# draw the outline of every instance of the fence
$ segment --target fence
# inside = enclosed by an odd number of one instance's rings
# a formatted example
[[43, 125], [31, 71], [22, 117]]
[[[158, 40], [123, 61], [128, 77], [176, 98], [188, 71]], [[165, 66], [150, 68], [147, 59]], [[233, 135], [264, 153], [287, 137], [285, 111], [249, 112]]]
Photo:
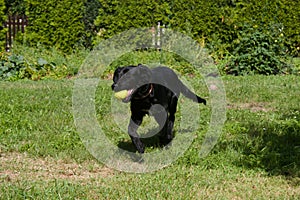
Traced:
[[5, 50], [9, 52], [13, 45], [13, 40], [16, 36], [16, 35], [20, 30], [23, 34], [25, 32], [25, 28], [28, 24], [28, 20], [27, 16], [21, 15], [22, 16], [15, 15], [17, 16], [9, 16], [7, 21], [5, 22], [4, 26], [8, 28], [8, 30], [6, 36]]
[[157, 29], [153, 26], [151, 30], [152, 34], [152, 46], [157, 49], [160, 50], [161, 50], [162, 44], [162, 38], [165, 31], [165, 25], [161, 25], [160, 21], [159, 23], [158, 21], [157, 28]]
[[[25, 32], [25, 28], [28, 24], [28, 20], [27, 16], [23, 15], [15, 15], [13, 16], [8, 16], [8, 20], [4, 23], [4, 27], [7, 27], [8, 29], [6, 36], [5, 49], [6, 51], [10, 51], [13, 46], [13, 40], [16, 36], [19, 31], [21, 31], [23, 33]], [[165, 29], [165, 25], [161, 25], [160, 22], [158, 22], [157, 27], [157, 29], [153, 26], [151, 30], [152, 32], [152, 46], [157, 49], [159, 50], [161, 49], [162, 41], [161, 39]]]

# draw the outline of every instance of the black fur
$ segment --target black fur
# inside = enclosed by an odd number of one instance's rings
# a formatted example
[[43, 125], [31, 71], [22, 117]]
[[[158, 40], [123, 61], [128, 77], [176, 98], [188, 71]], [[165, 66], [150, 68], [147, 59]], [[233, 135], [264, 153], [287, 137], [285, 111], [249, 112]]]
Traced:
[[[177, 104], [180, 93], [194, 101], [194, 102], [206, 104], [206, 100], [198, 96], [189, 90], [178, 78], [174, 71], [166, 67], [159, 67], [151, 69], [143, 65], [136, 66], [119, 67], [115, 70], [113, 78], [112, 90], [116, 92], [123, 90], [127, 90], [129, 91], [127, 95], [123, 100], [124, 103], [131, 102], [131, 119], [128, 128], [128, 132], [134, 145], [135, 145], [139, 153], [144, 153], [144, 146], [136, 131], [141, 124], [144, 116], [147, 114], [152, 114], [160, 127], [159, 139], [161, 144], [166, 145], [172, 141], [173, 137], [173, 129]], [[158, 108], [164, 107], [165, 111], [158, 109], [151, 109], [151, 113], [149, 113], [151, 107], [156, 104], [159, 104]]]

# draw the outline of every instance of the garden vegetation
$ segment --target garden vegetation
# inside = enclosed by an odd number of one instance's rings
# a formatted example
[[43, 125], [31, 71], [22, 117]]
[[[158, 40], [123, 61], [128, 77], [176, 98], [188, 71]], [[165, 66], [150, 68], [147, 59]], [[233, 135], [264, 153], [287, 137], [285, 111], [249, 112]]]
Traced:
[[[291, 74], [298, 73], [299, 69], [292, 58], [299, 56], [300, 48], [300, 32], [298, 24], [300, 17], [300, 2], [294, 0], [256, 1], [252, 0], [244, 1], [233, 0], [227, 1], [222, 0], [208, 1], [197, 0], [193, 1], [174, 0], [170, 1], [155, 1], [147, 0], [135, 1], [127, 0], [123, 1], [89, 0], [75, 2], [70, 0], [56, 1], [21, 0], [17, 1], [0, 0], [0, 22], [4, 22], [7, 15], [24, 14], [28, 16], [30, 23], [24, 34], [19, 34], [15, 40], [16, 44], [23, 46], [48, 50], [50, 55], [53, 51], [61, 53], [64, 57], [79, 51], [92, 49], [100, 42], [117, 34], [132, 28], [157, 26], [158, 21], [167, 28], [182, 32], [191, 37], [208, 50], [217, 63], [222, 63], [220, 70], [225, 74], [241, 75], [254, 74]], [[50, 58], [45, 59], [42, 55], [34, 55], [38, 59], [33, 61], [22, 61], [23, 53], [16, 50], [11, 53], [1, 53], [1, 65], [0, 78], [5, 79], [18, 79], [27, 78], [36, 80], [52, 73], [45, 73], [44, 65], [51, 63], [52, 67], [47, 66], [47, 71], [59, 68], [68, 68], [66, 72], [57, 77], [64, 77], [77, 72], [72, 67], [66, 64], [56, 63]], [[4, 26], [0, 32], [0, 37], [4, 38], [6, 31]], [[41, 69], [43, 73], [34, 74]]]
[[[30, 21], [24, 33], [19, 33], [14, 39], [14, 46], [6, 53], [4, 46], [7, 30], [6, 26], [0, 26], [0, 199], [260, 199], [300, 199], [300, 60], [300, 0], [294, 0], [196, 0], [192, 1], [182, 0], [60, 0], [0, 0], [0, 25], [5, 23], [9, 15], [26, 15]], [[126, 173], [108, 168], [96, 160], [85, 147], [74, 124], [72, 97], [74, 86], [80, 67], [92, 50], [99, 48], [99, 44], [117, 34], [132, 28], [147, 27], [157, 27], [158, 22], [167, 29], [181, 32], [195, 40], [201, 47], [205, 48], [220, 72], [226, 91], [226, 121], [217, 143], [205, 159], [198, 156], [212, 116], [210, 92], [204, 82], [204, 77], [199, 74], [187, 60], [171, 52], [145, 49], [129, 52], [114, 60], [100, 78], [103, 83], [96, 88], [95, 110], [97, 119], [111, 142], [129, 151], [135, 151], [127, 133], [123, 133], [112, 118], [111, 107], [112, 96], [111, 81], [112, 73], [117, 66], [157, 63], [171, 67], [175, 70], [194, 87], [195, 93], [207, 98], [209, 105], [198, 108], [201, 114], [198, 128], [189, 131], [194, 137], [192, 144], [183, 155], [170, 165], [156, 172], [145, 174]], [[148, 145], [145, 153], [163, 150], [158, 146]], [[145, 120], [146, 125], [151, 124], [151, 117]], [[178, 135], [180, 127], [176, 126], [174, 133]], [[175, 116], [180, 123], [181, 116]], [[218, 75], [212, 74], [211, 80]]]

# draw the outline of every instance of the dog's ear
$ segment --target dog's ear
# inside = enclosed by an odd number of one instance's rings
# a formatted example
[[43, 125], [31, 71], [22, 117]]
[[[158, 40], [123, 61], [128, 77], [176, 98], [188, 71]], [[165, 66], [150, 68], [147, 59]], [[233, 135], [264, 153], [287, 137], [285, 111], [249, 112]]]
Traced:
[[139, 70], [139, 75], [141, 79], [147, 81], [145, 82], [149, 82], [151, 78], [152, 73], [150, 69], [146, 66], [141, 64], [137, 64], [139, 65], [137, 66]]
[[114, 76], [115, 76], [121, 71], [123, 67], [117, 67], [114, 72]]
[[118, 79], [119, 79], [121, 74], [119, 73], [125, 68], [123, 67], [119, 67], [114, 71], [113, 78], [113, 82], [116, 83]]
[[124, 69], [124, 67], [116, 67], [118, 68], [114, 71], [118, 73]]
[[114, 74], [118, 74], [124, 67], [117, 67], [114, 72]]

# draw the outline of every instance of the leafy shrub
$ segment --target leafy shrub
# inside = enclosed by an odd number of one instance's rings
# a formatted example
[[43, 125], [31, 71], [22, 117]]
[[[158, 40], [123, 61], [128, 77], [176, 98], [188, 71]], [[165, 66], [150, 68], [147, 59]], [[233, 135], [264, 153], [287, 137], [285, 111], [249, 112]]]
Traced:
[[[288, 0], [276, 0], [273, 5], [273, 1], [271, 4], [272, 5], [277, 9], [273, 11], [273, 12], [278, 14], [274, 18], [283, 25], [283, 29], [284, 35], [288, 39], [284, 41], [285, 46], [288, 48], [288, 53], [293, 56], [296, 57], [300, 57], [300, 28], [299, 24], [300, 16], [300, 1]], [[268, 12], [272, 13], [272, 11]]]
[[128, 0], [124, 1], [109, 0], [111, 1], [104, 0], [100, 0], [101, 5], [99, 11], [99, 15], [95, 21], [95, 23], [99, 30], [99, 36], [105, 39], [134, 27], [136, 28], [145, 27], [150, 27], [157, 24], [158, 21], [163, 21], [164, 23], [168, 23], [168, 14], [170, 14], [169, 5], [162, 0], [156, 1], [148, 0], [132, 1]]
[[[229, 1], [220, 0], [210, 1], [199, 0], [191, 1], [179, 0], [165, 1], [159, 0], [157, 1], [145, 0], [136, 1], [130, 0], [119, 1], [115, 0], [92, 0], [74, 1], [66, 0], [60, 1], [19, 0], [15, 1], [6, 1], [7, 5], [12, 7], [7, 10], [8, 14], [23, 13], [25, 9], [28, 16], [30, 24], [27, 28], [24, 36], [18, 40], [35, 47], [39, 43], [49, 48], [54, 47], [65, 52], [71, 52], [79, 46], [91, 48], [100, 41], [104, 39], [109, 38], [116, 34], [130, 29], [134, 27], [147, 27], [156, 26], [157, 22], [161, 22], [168, 27], [186, 34], [192, 37], [204, 46], [209, 47], [214, 58], [221, 59], [233, 53], [237, 46], [240, 39], [240, 31], [243, 30], [245, 24], [255, 25], [260, 24], [278, 23], [282, 24], [285, 39], [282, 44], [287, 48], [287, 54], [294, 56], [299, 56], [300, 48], [300, 26], [298, 26], [300, 7], [300, 1], [290, 0], [266, 0], [258, 1], [254, 0], [242, 1], [233, 0]], [[263, 34], [269, 34], [261, 29]], [[0, 12], [0, 23], [2, 21]], [[1, 9], [1, 0], [0, 1], [0, 11]]]
[[295, 67], [296, 73], [297, 71], [300, 76], [300, 58], [298, 57], [293, 59], [293, 63]]
[[287, 49], [284, 45], [285, 40], [284, 35], [281, 31], [280, 27], [276, 26], [270, 26], [268, 29], [269, 31], [265, 33], [260, 27], [256, 26], [257, 27], [251, 27], [245, 28], [245, 31], [242, 31], [238, 42], [239, 43], [233, 52], [233, 56], [230, 60], [228, 65], [226, 66], [225, 71], [227, 74], [240, 75], [253, 74], [257, 74], [270, 75], [291, 73], [291, 66], [292, 65], [288, 64], [286, 53]]
[[0, 28], [0, 51], [2, 51], [4, 49], [5, 39], [6, 28], [2, 27], [2, 25], [5, 21], [6, 19], [6, 15], [4, 13], [5, 8], [5, 4], [4, 0], [0, 0], [0, 25], [1, 23]]
[[0, 67], [0, 78], [5, 79], [12, 79], [18, 76], [19, 71], [24, 68], [26, 68], [26, 63], [23, 56], [15, 55], [11, 55], [3, 53], [1, 54]]
[[95, 21], [95, 23], [98, 28], [98, 37], [105, 39], [111, 37], [116, 34], [127, 30], [133, 27], [148, 27], [155, 26], [159, 21], [171, 28], [182, 32], [192, 37], [203, 44], [210, 47], [215, 58], [222, 58], [233, 51], [236, 47], [236, 40], [239, 38], [240, 32], [245, 24], [253, 25], [258, 24], [282, 23], [283, 27], [283, 31], [287, 39], [283, 44], [287, 47], [288, 53], [294, 56], [299, 55], [300, 46], [299, 41], [299, 25], [298, 27], [299, 15], [300, 1], [286, 0], [275, 0], [271, 2], [268, 0], [258, 1], [254, 0], [244, 1], [226, 1], [222, 0], [208, 1], [199, 0], [191, 1], [180, 0], [166, 1], [152, 1], [148, 0], [136, 1], [130, 1], [100, 0], [100, 5], [99, 15]]
[[156, 67], [160, 65], [168, 66], [169, 67], [175, 69], [178, 73], [183, 74], [192, 74], [196, 73], [196, 71], [193, 66], [192, 67], [190, 63], [180, 56], [174, 53], [163, 51], [149, 50], [151, 51], [138, 51], [130, 52], [121, 56], [117, 59], [113, 61], [107, 69], [104, 75], [112, 74], [115, 69], [120, 66], [133, 65], [137, 65], [140, 63], [142, 63], [149, 66], [150, 67]]
[[298, 22], [300, 18], [300, 1], [288, 0], [276, 0], [272, 1], [266, 0], [259, 1], [253, 0], [248, 1], [230, 1], [219, 3], [220, 7], [218, 11], [222, 23], [217, 23], [213, 28], [213, 33], [207, 36], [208, 44], [212, 47], [213, 53], [222, 58], [224, 54], [233, 52], [237, 45], [236, 41], [242, 30], [245, 30], [245, 25], [254, 26], [260, 25], [260, 31], [266, 35], [270, 30], [269, 24], [281, 24], [281, 30], [285, 37], [283, 43], [289, 55], [296, 56], [300, 56], [300, 38]]
[[87, 51], [80, 51], [71, 55], [67, 56], [60, 52], [54, 49], [48, 50], [42, 47], [34, 48], [30, 48], [23, 46], [15, 46], [14, 51], [10, 53], [1, 53], [0, 62], [0, 79], [9, 80], [27, 79], [34, 80], [47, 79], [49, 78], [54, 79], [58, 79], [67, 77], [75, 75], [77, 73], [82, 61], [86, 56]]
[[67, 52], [73, 52], [73, 49], [81, 45], [85, 37], [85, 27], [82, 21], [83, 17], [84, 1], [78, 0], [66, 0], [60, 1], [50, 0], [46, 1], [34, 0], [25, 0], [26, 6], [26, 14], [30, 23], [30, 24], [26, 29], [26, 34], [24, 37], [26, 43], [32, 46], [39, 44], [44, 45], [48, 47], [54, 47], [62, 51]]
[[64, 72], [61, 72], [60, 66], [58, 69], [54, 64], [55, 63], [50, 63], [45, 60], [41, 58], [40, 58], [35, 62], [37, 63], [29, 63], [22, 55], [14, 54], [4, 54], [2, 57], [0, 64], [0, 78], [1, 78], [5, 80], [14, 80], [23, 79], [25, 78], [33, 80], [37, 80], [41, 79], [45, 77], [53, 77], [58, 78], [63, 75], [64, 75]]
[[25, 15], [25, 9], [26, 11], [25, 4], [25, 0], [5, 0], [5, 4], [6, 8], [5, 13], [8, 15]]
[[99, 0], [86, 0], [85, 2], [84, 9], [84, 13], [83, 18], [82, 20], [85, 26], [85, 30], [86, 34], [84, 35], [83, 42], [84, 47], [88, 48], [92, 48], [93, 44], [93, 39], [96, 35], [97, 33], [97, 28], [94, 23], [94, 21], [98, 15], [99, 13], [100, 4]]

